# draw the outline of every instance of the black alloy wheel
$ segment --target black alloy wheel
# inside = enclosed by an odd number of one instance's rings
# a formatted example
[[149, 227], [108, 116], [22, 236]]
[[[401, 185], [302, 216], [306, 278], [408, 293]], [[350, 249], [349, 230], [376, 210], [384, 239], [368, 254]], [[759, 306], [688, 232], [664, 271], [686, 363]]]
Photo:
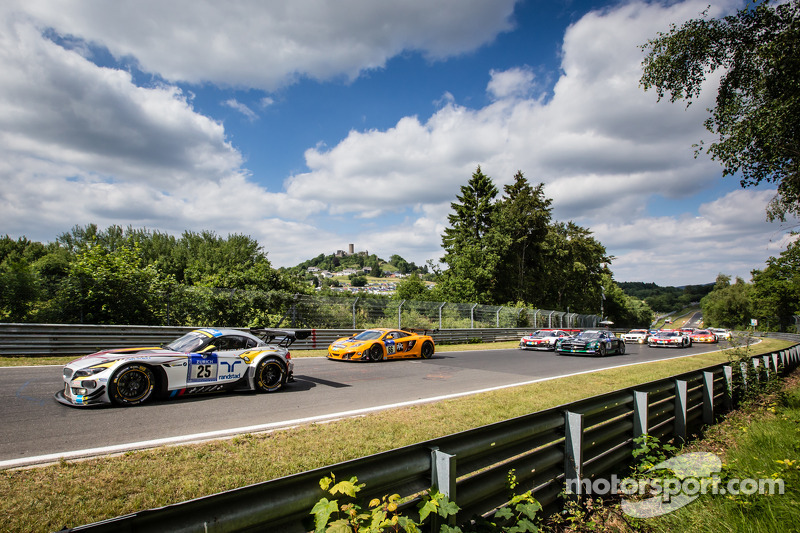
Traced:
[[372, 345], [368, 353], [369, 359], [373, 362], [377, 362], [383, 359], [383, 347], [378, 343]]
[[130, 406], [142, 404], [151, 397], [155, 388], [155, 377], [153, 372], [148, 366], [141, 364], [129, 364], [122, 367], [114, 374], [109, 383], [109, 396], [114, 404], [122, 406]]
[[287, 374], [283, 363], [277, 359], [272, 358], [268, 358], [261, 361], [256, 368], [255, 379], [255, 389], [261, 392], [274, 392], [280, 390], [284, 385], [287, 378]]

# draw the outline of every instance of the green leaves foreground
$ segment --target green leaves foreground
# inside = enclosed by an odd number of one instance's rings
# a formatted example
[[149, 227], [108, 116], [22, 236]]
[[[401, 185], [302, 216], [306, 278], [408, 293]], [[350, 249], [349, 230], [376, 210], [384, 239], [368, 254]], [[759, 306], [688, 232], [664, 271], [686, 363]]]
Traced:
[[[435, 490], [428, 491], [417, 506], [419, 517], [419, 522], [400, 513], [400, 506], [406, 502], [397, 494], [372, 499], [366, 509], [355, 501], [359, 492], [365, 487], [364, 483], [359, 484], [356, 477], [337, 482], [335, 476], [320, 479], [320, 487], [332, 496], [341, 495], [349, 499], [344, 503], [324, 497], [317, 502], [310, 513], [315, 516], [315, 533], [365, 533], [437, 531], [441, 533], [464, 533], [486, 531], [499, 531], [511, 533], [537, 532], [536, 515], [542, 508], [529, 491], [520, 495], [513, 495], [508, 504], [497, 511], [491, 520], [478, 519], [466, 529], [448, 524], [453, 522], [460, 508], [445, 495]], [[517, 485], [512, 471], [508, 477], [512, 489]]]

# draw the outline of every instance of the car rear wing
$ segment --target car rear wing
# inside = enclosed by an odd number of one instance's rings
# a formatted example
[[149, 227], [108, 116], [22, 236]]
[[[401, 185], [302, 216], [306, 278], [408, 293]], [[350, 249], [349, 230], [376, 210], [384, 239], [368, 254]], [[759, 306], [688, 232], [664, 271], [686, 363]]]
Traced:
[[426, 335], [428, 335], [431, 333], [438, 333], [440, 329], [426, 329], [410, 328], [404, 327], [399, 330], [411, 333]]
[[279, 338], [278, 346], [287, 348], [297, 340], [301, 340], [307, 338], [311, 335], [311, 330], [298, 330], [280, 329], [258, 328], [250, 328], [250, 333], [257, 336], [266, 342], [269, 343], [275, 339]]

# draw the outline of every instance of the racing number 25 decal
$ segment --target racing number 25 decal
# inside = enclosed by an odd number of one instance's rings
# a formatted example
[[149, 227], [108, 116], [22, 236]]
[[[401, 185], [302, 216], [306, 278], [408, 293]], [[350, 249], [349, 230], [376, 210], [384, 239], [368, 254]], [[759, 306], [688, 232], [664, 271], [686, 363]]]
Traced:
[[216, 381], [217, 377], [218, 360], [216, 354], [205, 355], [191, 354], [190, 357], [188, 370], [187, 383], [191, 383]]

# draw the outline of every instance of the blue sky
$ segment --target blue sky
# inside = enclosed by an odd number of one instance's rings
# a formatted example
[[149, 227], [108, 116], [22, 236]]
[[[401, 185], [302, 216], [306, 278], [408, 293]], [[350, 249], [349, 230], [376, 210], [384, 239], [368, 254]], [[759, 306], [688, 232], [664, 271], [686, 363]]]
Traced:
[[[714, 93], [714, 78], [700, 100], [690, 107], [661, 102], [638, 86], [642, 54], [637, 45], [706, 9], [710, 1], [430, 0], [294, 0], [285, 2], [188, 0], [133, 0], [105, 1], [11, 0], [0, 6], [0, 183], [0, 233], [48, 242], [77, 224], [128, 225], [180, 235], [184, 230], [247, 234], [261, 242], [274, 266], [289, 266], [348, 246], [387, 258], [395, 253], [419, 264], [442, 257], [441, 238], [453, 200], [479, 164], [501, 190], [520, 169], [532, 184], [543, 182], [558, 221], [572, 220], [591, 229], [615, 259], [611, 266], [617, 280], [677, 285], [713, 282], [719, 272], [745, 278], [786, 247], [793, 224], [767, 224], [763, 209], [775, 193], [768, 186], [742, 190], [735, 178], [722, 178], [720, 165], [703, 156], [695, 159], [692, 145], [710, 135], [701, 127]], [[711, 16], [728, 14], [744, 4], [726, 0], [710, 4]]]

